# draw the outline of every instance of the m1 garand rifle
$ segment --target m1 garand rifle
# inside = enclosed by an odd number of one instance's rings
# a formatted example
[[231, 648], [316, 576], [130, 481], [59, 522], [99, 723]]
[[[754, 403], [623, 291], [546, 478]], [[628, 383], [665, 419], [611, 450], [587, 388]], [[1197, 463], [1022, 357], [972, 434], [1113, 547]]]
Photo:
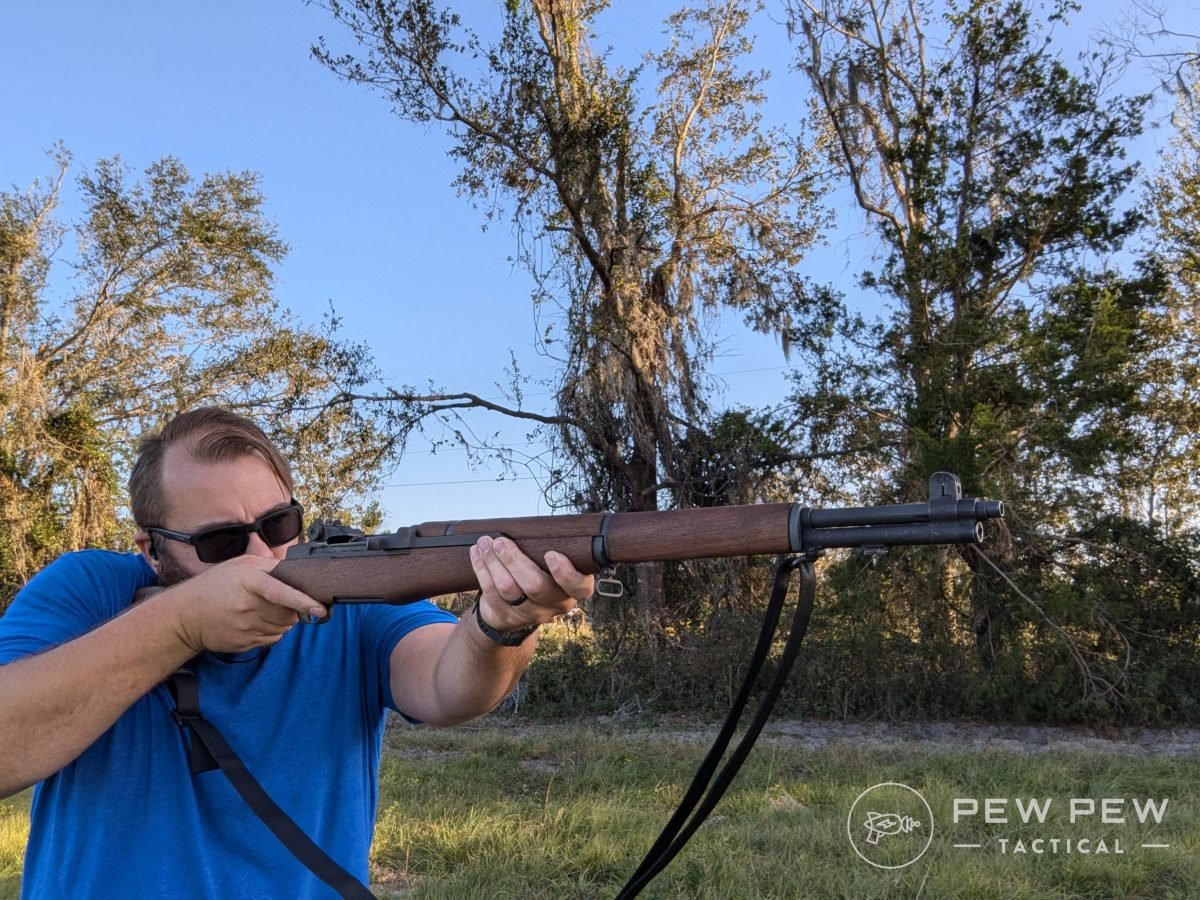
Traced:
[[[401, 603], [474, 589], [477, 585], [468, 550], [482, 535], [509, 537], [535, 562], [551, 549], [565, 554], [582, 573], [598, 574], [597, 595], [620, 597], [620, 584], [609, 577], [617, 564], [781, 554], [762, 629], [730, 713], [671, 819], [616, 898], [633, 899], [675, 857], [719, 801], [753, 747], [791, 671], [808, 624], [815, 597], [814, 560], [830, 548], [858, 548], [875, 554], [893, 546], [980, 544], [984, 537], [983, 521], [1004, 517], [1003, 502], [963, 497], [958, 477], [941, 471], [931, 477], [927, 502], [852, 508], [815, 509], [787, 503], [732, 506], [652, 512], [610, 513], [430, 522], [375, 536], [334, 523], [318, 522], [309, 532], [310, 541], [293, 547], [271, 574], [326, 605], [349, 603]], [[738, 727], [753, 687], [773, 646], [792, 571], [801, 571], [799, 598], [785, 645], [755, 714], [724, 766], [717, 770]]]
[[[476, 581], [468, 550], [481, 536], [509, 537], [535, 562], [551, 549], [565, 554], [581, 573], [607, 575], [617, 564], [783, 554], [813, 555], [830, 548], [882, 549], [893, 546], [979, 543], [983, 538], [983, 521], [1003, 517], [1003, 503], [963, 497], [958, 477], [942, 471], [932, 475], [928, 502], [855, 508], [814, 509], [786, 503], [728, 506], [652, 512], [607, 513], [429, 522], [374, 536], [335, 523], [317, 522], [309, 531], [309, 541], [292, 547], [271, 574], [322, 603], [402, 603], [474, 589]], [[610, 582], [601, 582], [600, 591], [615, 593]]]

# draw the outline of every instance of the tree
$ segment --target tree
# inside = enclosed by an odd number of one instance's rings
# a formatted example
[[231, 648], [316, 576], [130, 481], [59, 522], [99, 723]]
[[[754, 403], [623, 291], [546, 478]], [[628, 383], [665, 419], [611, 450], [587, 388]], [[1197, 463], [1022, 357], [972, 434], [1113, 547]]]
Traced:
[[[650, 510], [664, 504], [691, 506], [696, 461], [688, 449], [712, 444], [693, 438], [708, 428], [703, 369], [712, 350], [705, 337], [706, 318], [723, 304], [749, 313], [772, 297], [813, 239], [820, 219], [810, 156], [802, 143], [762, 124], [759, 112], [767, 73], [742, 68], [750, 49], [748, 3], [717, 0], [670, 15], [671, 45], [646, 60], [658, 76], [657, 101], [644, 105], [637, 92], [641, 69], [612, 68], [589, 33], [606, 2], [527, 0], [506, 3], [499, 38], [487, 42], [456, 13], [427, 0], [330, 0], [324, 5], [360, 44], [360, 55], [334, 53], [323, 38], [314, 55], [341, 78], [379, 91], [402, 119], [445, 125], [463, 169], [456, 186], [493, 216], [506, 203], [519, 237], [519, 259], [535, 279], [534, 308], [543, 336], [540, 348], [559, 362], [554, 412], [544, 415], [483, 402], [477, 395], [396, 390], [384, 398], [405, 406], [414, 419], [481, 406], [533, 421], [557, 450], [552, 500], [581, 509]], [[653, 607], [662, 602], [650, 568], [639, 574], [639, 594]]]
[[1197, 99], [1194, 80], [1190, 75], [1200, 61], [1200, 33], [1180, 31], [1179, 14], [1183, 11], [1177, 5], [1174, 10], [1168, 5], [1157, 0], [1134, 0], [1120, 10], [1118, 20], [1104, 29], [1103, 43], [1114, 48], [1126, 62], [1138, 61], [1159, 83], [1159, 87], [1165, 94], [1174, 96], [1178, 102], [1194, 107]]
[[[862, 275], [862, 286], [884, 297], [890, 316], [870, 330], [857, 329], [857, 370], [843, 368], [842, 408], [859, 423], [853, 433], [876, 440], [881, 491], [911, 497], [922, 491], [929, 471], [945, 468], [962, 474], [967, 492], [1005, 497], [1018, 515], [1013, 527], [1031, 537], [1083, 527], [1097, 488], [1132, 437], [1124, 422], [1138, 401], [1133, 387], [1110, 378], [1113, 371], [1129, 371], [1146, 339], [1145, 321], [1157, 298], [1155, 278], [1088, 272], [1086, 263], [1115, 253], [1140, 224], [1139, 214], [1119, 204], [1136, 171], [1124, 158], [1125, 143], [1140, 130], [1144, 99], [1105, 96], [1108, 72], [1099, 56], [1073, 72], [1056, 55], [1031, 6], [1022, 0], [950, 2], [940, 17], [930, 3], [883, 0], [790, 0], [788, 25], [798, 45], [797, 65], [817, 95], [820, 111], [836, 137], [831, 159], [877, 237], [882, 264]], [[923, 634], [936, 628], [949, 646], [957, 640], [955, 626], [939, 610], [956, 609], [965, 587], [970, 609], [961, 612], [985, 670], [995, 667], [1021, 622], [1008, 595], [962, 573], [979, 576], [982, 563], [969, 554], [963, 561], [943, 556], [930, 578], [932, 607], [912, 613]], [[1019, 543], [1007, 549], [1007, 563], [1048, 578], [1054, 561]], [[1054, 2], [1043, 20], [1051, 25], [1071, 11], [1068, 2]]]
[[[382, 436], [386, 426], [351, 411], [325, 408], [315, 401], [332, 391], [359, 388], [372, 374], [364, 349], [336, 340], [331, 321], [322, 329], [303, 328], [277, 307], [271, 295], [272, 267], [287, 249], [264, 216], [255, 174], [223, 173], [194, 180], [180, 161], [167, 157], [150, 165], [139, 182], [117, 158], [102, 160], [77, 180], [85, 212], [76, 224], [59, 222], [55, 212], [70, 164], [68, 152], [56, 152], [54, 175], [22, 191], [0, 193], [0, 574], [4, 602], [36, 570], [62, 551], [90, 545], [110, 546], [128, 537], [122, 487], [138, 434], [183, 409], [215, 401], [263, 418], [297, 460], [304, 500], [318, 513], [332, 514], [359, 502], [393, 449]], [[54, 266], [71, 268], [70, 286], [59, 295]], [[55, 261], [70, 235], [78, 246], [67, 262]]]
[[1188, 90], [1178, 92], [1175, 120], [1177, 131], [1171, 151], [1164, 155], [1159, 170], [1150, 178], [1145, 197], [1152, 234], [1150, 251], [1164, 278], [1162, 308], [1155, 322], [1155, 345], [1139, 359], [1139, 391], [1146, 411], [1142, 452], [1128, 459], [1122, 484], [1141, 517], [1175, 535], [1200, 525], [1200, 109], [1195, 102], [1200, 63], [1192, 62], [1179, 77], [1188, 79]]

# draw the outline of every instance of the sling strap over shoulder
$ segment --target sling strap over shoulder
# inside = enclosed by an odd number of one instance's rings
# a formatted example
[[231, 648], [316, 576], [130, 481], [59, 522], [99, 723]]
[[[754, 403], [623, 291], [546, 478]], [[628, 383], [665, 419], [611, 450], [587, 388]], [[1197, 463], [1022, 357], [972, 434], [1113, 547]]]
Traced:
[[293, 856], [325, 883], [349, 900], [373, 900], [374, 896], [365, 885], [343, 868], [327, 854], [276, 804], [250, 772], [215, 726], [201, 716], [198, 683], [194, 672], [182, 668], [168, 678], [168, 686], [175, 702], [173, 716], [177, 724], [189, 733], [189, 765], [193, 775], [219, 768], [254, 813], [270, 830]]

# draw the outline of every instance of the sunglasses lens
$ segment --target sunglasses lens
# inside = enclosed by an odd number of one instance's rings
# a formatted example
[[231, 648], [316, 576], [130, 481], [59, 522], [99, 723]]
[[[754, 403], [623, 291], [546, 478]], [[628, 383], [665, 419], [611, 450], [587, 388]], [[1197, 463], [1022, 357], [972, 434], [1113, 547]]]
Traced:
[[298, 537], [302, 529], [302, 513], [297, 507], [290, 507], [263, 519], [261, 523], [261, 534], [265, 542], [272, 548], [288, 542]]
[[276, 547], [296, 539], [303, 529], [302, 509], [296, 505], [266, 516], [257, 523], [220, 527], [196, 533], [189, 541], [194, 545], [198, 559], [206, 563], [219, 563], [244, 554], [249, 546], [249, 535], [256, 531], [260, 533], [263, 540], [269, 547]]
[[240, 525], [227, 528], [218, 528], [195, 535], [194, 544], [198, 559], [206, 563], [217, 563], [232, 559], [243, 554], [247, 548], [249, 541], [249, 535], [246, 529]]

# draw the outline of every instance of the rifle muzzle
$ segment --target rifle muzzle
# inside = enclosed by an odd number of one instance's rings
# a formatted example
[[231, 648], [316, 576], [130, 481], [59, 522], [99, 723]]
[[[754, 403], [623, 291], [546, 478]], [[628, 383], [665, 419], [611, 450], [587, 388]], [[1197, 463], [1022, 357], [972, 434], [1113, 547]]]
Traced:
[[876, 547], [924, 544], [970, 544], [982, 542], [984, 537], [983, 520], [1004, 517], [1003, 502], [962, 497], [961, 484], [957, 476], [947, 472], [937, 472], [930, 478], [930, 498], [928, 502], [873, 507], [813, 509], [797, 505], [792, 508], [789, 524], [789, 539], [793, 552], [833, 548]]

